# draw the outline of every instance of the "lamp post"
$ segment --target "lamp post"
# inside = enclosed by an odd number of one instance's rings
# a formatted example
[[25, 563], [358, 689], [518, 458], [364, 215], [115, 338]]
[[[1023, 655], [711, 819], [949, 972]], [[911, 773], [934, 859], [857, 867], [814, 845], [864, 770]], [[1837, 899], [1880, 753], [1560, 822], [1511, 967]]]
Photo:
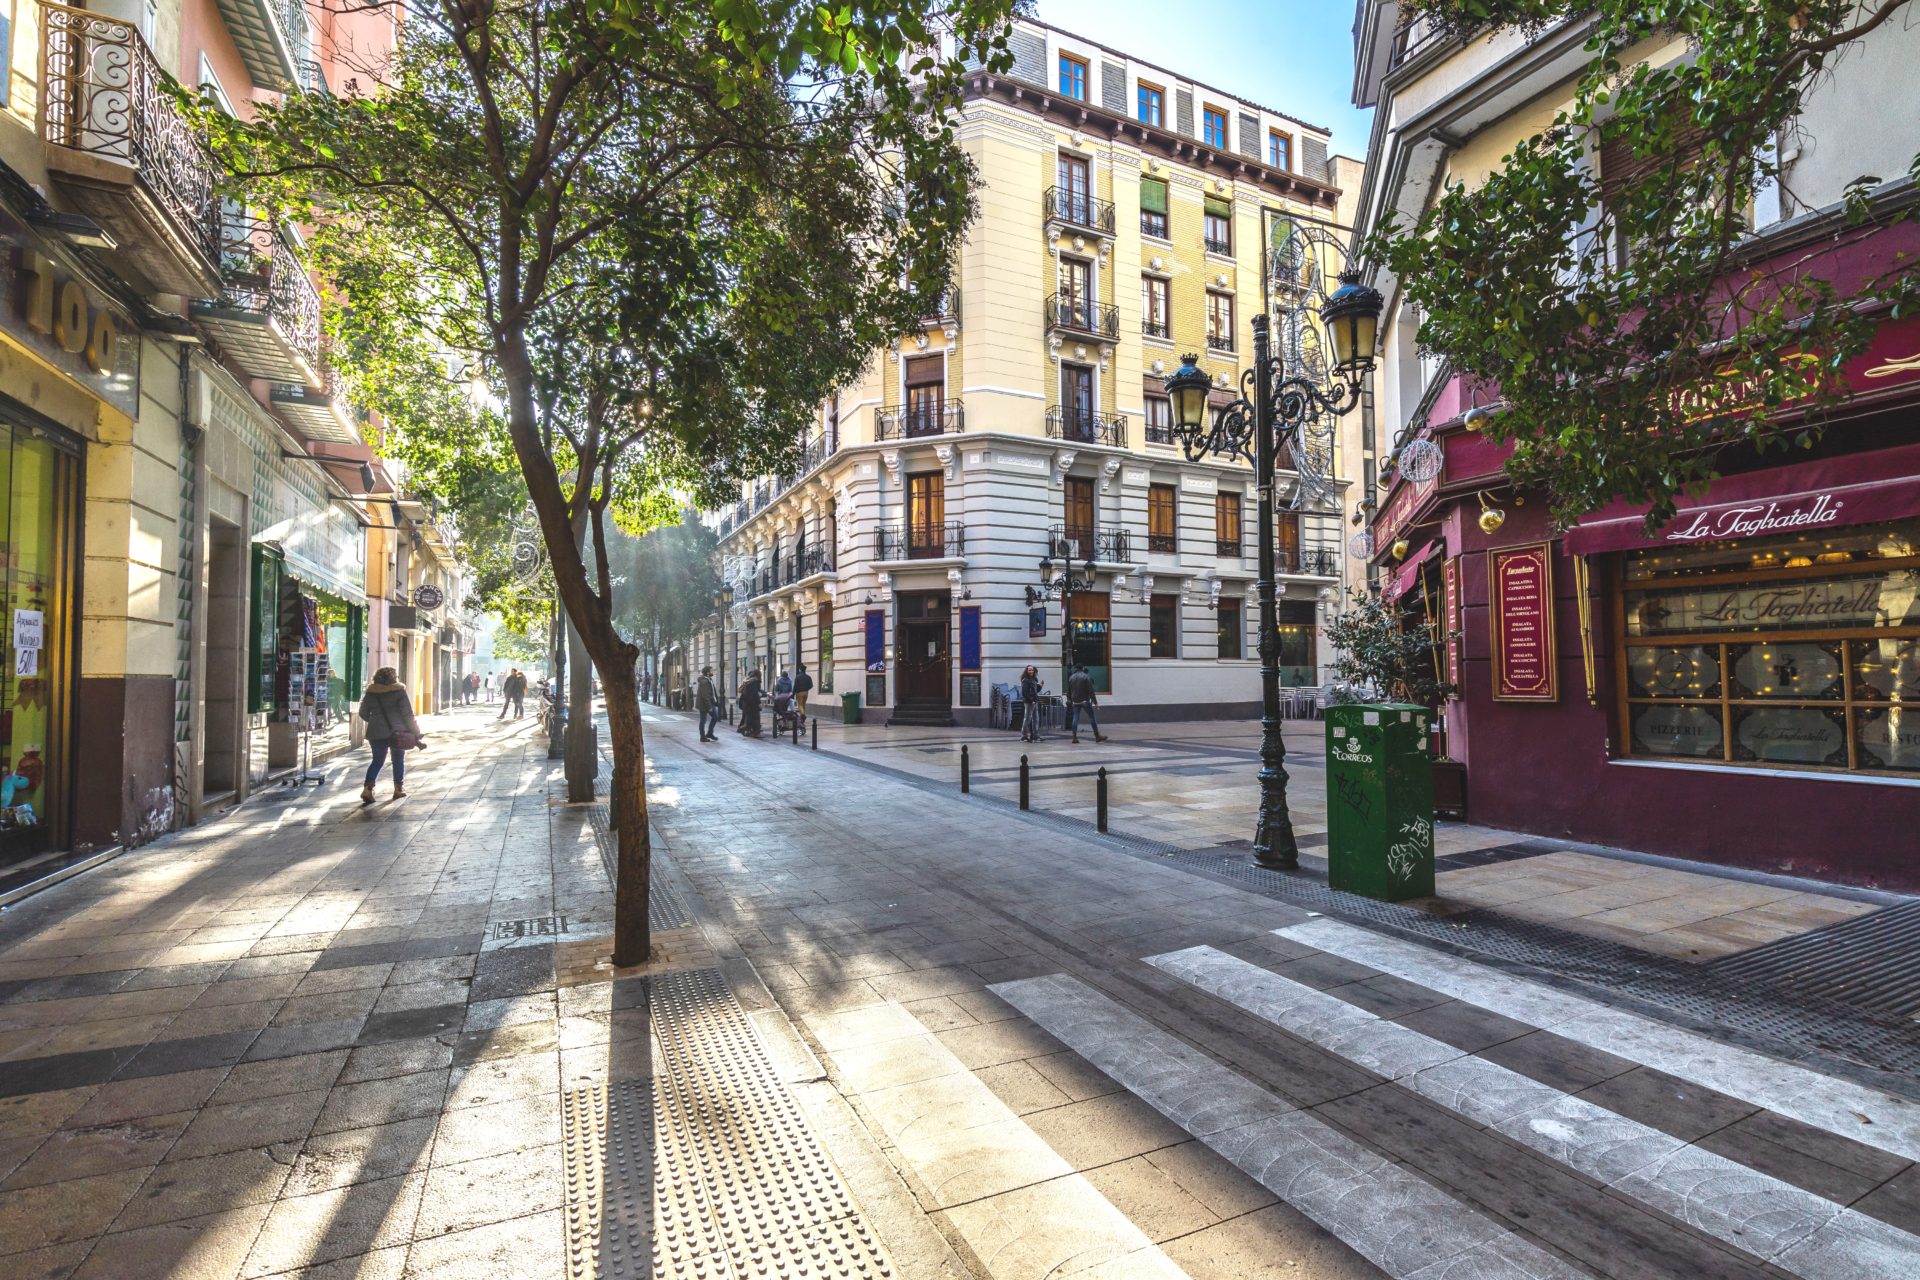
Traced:
[[[719, 665], [723, 674], [716, 690], [716, 696], [725, 699], [724, 674], [727, 669], [726, 642], [732, 629], [730, 623], [734, 592], [731, 584], [723, 582], [712, 593], [713, 604], [719, 615], [720, 631], [720, 646]], [[735, 651], [737, 659], [737, 636], [735, 642]]]
[[1181, 367], [1164, 382], [1173, 410], [1175, 431], [1190, 462], [1209, 455], [1245, 458], [1254, 465], [1257, 504], [1259, 621], [1262, 694], [1261, 796], [1252, 854], [1257, 865], [1274, 870], [1297, 870], [1298, 848], [1286, 803], [1287, 778], [1279, 712], [1279, 648], [1274, 534], [1276, 457], [1282, 444], [1297, 445], [1303, 425], [1322, 413], [1340, 416], [1357, 405], [1374, 362], [1375, 337], [1383, 302], [1381, 295], [1349, 272], [1320, 311], [1332, 352], [1328, 384], [1323, 387], [1304, 377], [1288, 375], [1284, 360], [1271, 354], [1267, 314], [1253, 316], [1254, 363], [1241, 377], [1241, 395], [1207, 422], [1212, 382], [1197, 366], [1197, 355], [1184, 355]]
[[1065, 567], [1056, 574], [1050, 552], [1039, 561], [1041, 581], [1039, 587], [1027, 586], [1026, 596], [1029, 607], [1057, 598], [1063, 602], [1063, 615], [1061, 632], [1062, 682], [1070, 675], [1073, 662], [1071, 627], [1071, 596], [1074, 591], [1091, 591], [1095, 584], [1096, 563], [1091, 549], [1083, 566], [1084, 576], [1076, 577], [1070, 556]]

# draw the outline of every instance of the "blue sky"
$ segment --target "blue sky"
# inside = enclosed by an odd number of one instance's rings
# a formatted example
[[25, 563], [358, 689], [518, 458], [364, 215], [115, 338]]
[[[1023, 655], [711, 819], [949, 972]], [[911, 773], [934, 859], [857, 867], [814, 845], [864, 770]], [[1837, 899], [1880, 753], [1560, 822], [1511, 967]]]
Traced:
[[1352, 0], [1211, 0], [1203, 5], [1181, 0], [1038, 0], [1038, 16], [1045, 22], [1168, 67], [1174, 71], [1332, 130], [1332, 152], [1364, 158], [1371, 113], [1357, 111], [1350, 104], [1353, 61], [1351, 29], [1355, 10]]

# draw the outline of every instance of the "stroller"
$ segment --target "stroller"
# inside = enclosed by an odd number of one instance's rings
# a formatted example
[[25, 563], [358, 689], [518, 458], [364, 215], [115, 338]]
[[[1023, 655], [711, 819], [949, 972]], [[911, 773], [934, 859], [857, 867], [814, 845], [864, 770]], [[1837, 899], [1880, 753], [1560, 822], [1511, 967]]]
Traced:
[[775, 737], [792, 734], [804, 727], [804, 719], [798, 711], [793, 694], [774, 694], [772, 699], [773, 717], [772, 732]]

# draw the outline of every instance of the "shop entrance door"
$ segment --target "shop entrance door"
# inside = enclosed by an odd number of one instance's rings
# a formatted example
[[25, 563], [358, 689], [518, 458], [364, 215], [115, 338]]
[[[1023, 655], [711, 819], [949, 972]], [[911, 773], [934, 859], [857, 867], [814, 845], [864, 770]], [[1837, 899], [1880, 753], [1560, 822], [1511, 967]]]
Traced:
[[904, 708], [949, 709], [951, 702], [951, 679], [949, 645], [950, 595], [944, 591], [901, 594], [897, 630], [897, 703]]
[[245, 772], [242, 727], [244, 717], [247, 623], [246, 543], [239, 527], [214, 517], [209, 522], [207, 560], [207, 645], [204, 666], [205, 675], [204, 752], [201, 799], [224, 796], [238, 790]]

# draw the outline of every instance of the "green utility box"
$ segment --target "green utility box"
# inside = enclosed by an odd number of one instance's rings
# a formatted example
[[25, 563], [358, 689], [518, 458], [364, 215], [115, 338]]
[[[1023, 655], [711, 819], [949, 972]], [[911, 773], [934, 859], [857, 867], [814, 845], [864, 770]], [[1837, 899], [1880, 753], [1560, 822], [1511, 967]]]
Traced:
[[1331, 887], [1392, 902], [1435, 893], [1432, 759], [1429, 748], [1430, 711], [1425, 706], [1389, 703], [1336, 705], [1326, 708], [1329, 883]]
[[862, 723], [861, 696], [859, 692], [855, 691], [841, 694], [843, 725], [858, 725]]

